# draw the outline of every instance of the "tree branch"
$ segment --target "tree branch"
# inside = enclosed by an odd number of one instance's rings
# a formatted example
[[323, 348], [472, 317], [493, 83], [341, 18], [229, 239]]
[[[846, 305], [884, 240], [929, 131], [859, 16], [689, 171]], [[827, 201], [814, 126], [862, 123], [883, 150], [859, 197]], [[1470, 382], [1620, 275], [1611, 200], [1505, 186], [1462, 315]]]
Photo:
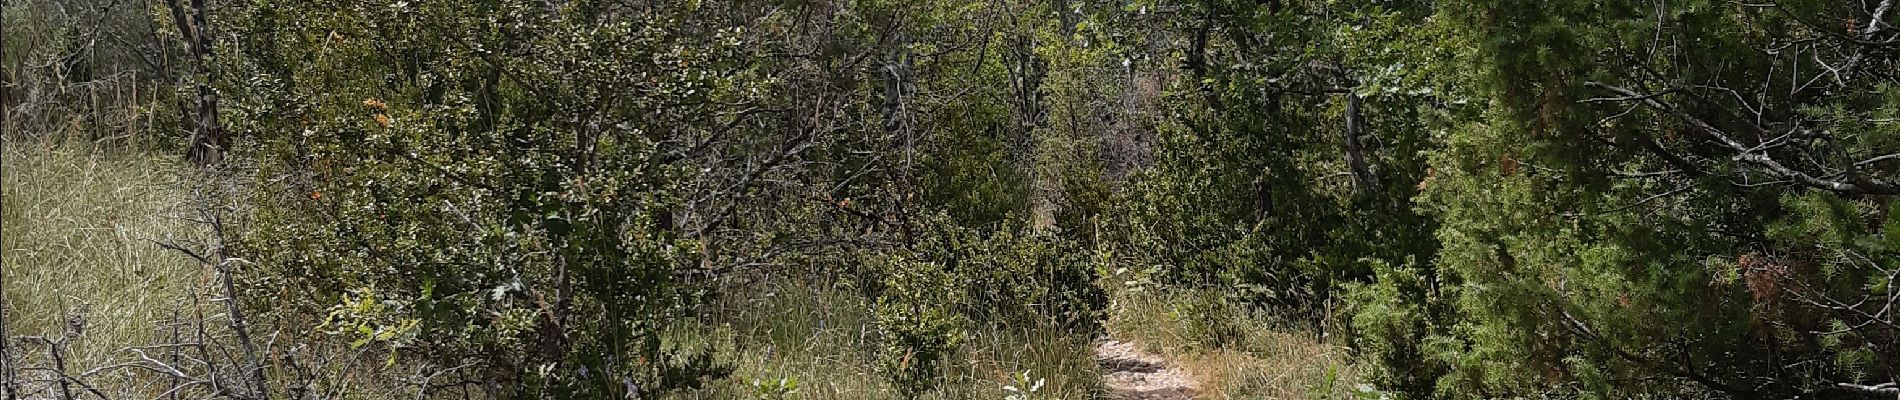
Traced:
[[[1890, 183], [1867, 177], [1852, 182], [1846, 181], [1825, 179], [1788, 167], [1767, 154], [1758, 146], [1751, 146], [1744, 144], [1725, 131], [1704, 120], [1658, 100], [1656, 95], [1647, 95], [1627, 88], [1591, 81], [1585, 85], [1620, 94], [1625, 101], [1637, 101], [1655, 110], [1672, 115], [1701, 131], [1736, 153], [1731, 159], [1755, 165], [1758, 171], [1807, 186], [1845, 194], [1890, 196], [1900, 194], [1900, 188]], [[1643, 146], [1653, 152], [1663, 154], [1659, 144], [1647, 143]], [[1686, 161], [1670, 160], [1671, 164], [1681, 168], [1686, 165]]]

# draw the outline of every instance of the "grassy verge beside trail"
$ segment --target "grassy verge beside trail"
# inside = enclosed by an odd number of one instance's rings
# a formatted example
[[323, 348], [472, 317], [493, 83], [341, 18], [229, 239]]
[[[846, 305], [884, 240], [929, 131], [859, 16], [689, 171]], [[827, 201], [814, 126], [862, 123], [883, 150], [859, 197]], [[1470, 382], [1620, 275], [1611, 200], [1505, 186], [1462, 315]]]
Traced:
[[1110, 335], [1161, 355], [1182, 369], [1199, 384], [1200, 399], [1349, 399], [1361, 397], [1359, 379], [1346, 348], [1331, 344], [1310, 331], [1292, 328], [1274, 318], [1230, 305], [1218, 292], [1207, 290], [1132, 290], [1123, 288], [1114, 291], [1107, 328]]

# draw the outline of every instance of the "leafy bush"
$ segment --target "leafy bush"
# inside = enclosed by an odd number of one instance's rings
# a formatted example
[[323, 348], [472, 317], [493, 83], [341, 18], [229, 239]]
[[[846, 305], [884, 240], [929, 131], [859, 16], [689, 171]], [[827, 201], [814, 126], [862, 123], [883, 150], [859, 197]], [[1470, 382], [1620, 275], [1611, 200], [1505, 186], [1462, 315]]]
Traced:
[[676, 220], [698, 170], [678, 156], [694, 145], [680, 138], [704, 137], [728, 122], [703, 117], [728, 114], [767, 87], [730, 63], [749, 49], [727, 30], [688, 33], [678, 20], [692, 16], [691, 5], [677, 4], [640, 14], [587, 9], [601, 4], [580, 1], [553, 10], [534, 0], [466, 3], [400, 2], [337, 8], [308, 3], [254, 3], [224, 9], [233, 30], [255, 47], [221, 65], [235, 77], [222, 88], [230, 95], [229, 125], [250, 140], [246, 160], [258, 173], [240, 251], [260, 264], [264, 276], [253, 283], [259, 294], [297, 287], [290, 299], [251, 298], [316, 313], [339, 300], [376, 307], [344, 307], [331, 314], [331, 324], [381, 342], [393, 326], [404, 333], [398, 356], [451, 365], [477, 363], [487, 379], [524, 396], [585, 397], [649, 396], [695, 385], [725, 372], [704, 352], [680, 352], [663, 342], [662, 329], [691, 314], [711, 290], [691, 272], [703, 266], [704, 245]]
[[1415, 398], [1432, 398], [1439, 379], [1447, 373], [1448, 366], [1429, 352], [1427, 340], [1430, 336], [1444, 334], [1443, 302], [1438, 299], [1431, 283], [1413, 266], [1393, 267], [1382, 262], [1372, 261], [1375, 277], [1371, 282], [1349, 285], [1344, 296], [1348, 309], [1342, 314], [1349, 319], [1351, 331], [1350, 342], [1355, 353], [1364, 360], [1372, 382], [1379, 387]]
[[938, 382], [942, 362], [954, 351], [963, 338], [967, 318], [957, 312], [964, 300], [958, 288], [960, 280], [941, 264], [900, 255], [879, 255], [875, 261], [884, 277], [882, 294], [877, 297], [875, 317], [882, 343], [879, 354], [880, 369], [906, 399], [914, 399], [931, 390]]
[[1089, 252], [1074, 242], [1050, 235], [1000, 230], [989, 234], [987, 238], [971, 237], [965, 248], [957, 250], [962, 260], [960, 266], [972, 306], [970, 312], [977, 320], [1004, 324], [1049, 323], [1082, 334], [1098, 333], [1106, 304], [1106, 293], [1096, 285], [1096, 270]]
[[864, 272], [878, 278], [870, 293], [877, 301], [877, 319], [884, 345], [880, 357], [885, 373], [906, 396], [913, 397], [931, 390], [941, 361], [962, 340], [966, 327], [975, 323], [1004, 326], [1054, 325], [1075, 334], [1089, 335], [1100, 331], [1106, 305], [1106, 294], [1095, 285], [1096, 275], [1088, 253], [1072, 242], [1049, 235], [1019, 234], [1001, 230], [989, 232], [949, 225], [946, 215], [939, 213], [923, 220], [918, 231], [926, 232], [913, 248], [866, 254]]

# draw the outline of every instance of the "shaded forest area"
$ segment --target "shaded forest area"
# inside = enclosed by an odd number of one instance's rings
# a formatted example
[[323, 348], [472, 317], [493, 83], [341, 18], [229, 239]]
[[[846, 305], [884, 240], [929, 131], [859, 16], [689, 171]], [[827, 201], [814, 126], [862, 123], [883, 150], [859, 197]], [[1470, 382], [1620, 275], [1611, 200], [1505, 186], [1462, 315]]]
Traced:
[[1105, 387], [1100, 349], [1152, 348], [1200, 386], [1167, 392], [1200, 398], [1900, 398], [1900, 25], [1893, 1], [1149, 0], [5, 0], [3, 22], [4, 207], [0, 209], [0, 380], [4, 398], [907, 398], [1172, 398]]

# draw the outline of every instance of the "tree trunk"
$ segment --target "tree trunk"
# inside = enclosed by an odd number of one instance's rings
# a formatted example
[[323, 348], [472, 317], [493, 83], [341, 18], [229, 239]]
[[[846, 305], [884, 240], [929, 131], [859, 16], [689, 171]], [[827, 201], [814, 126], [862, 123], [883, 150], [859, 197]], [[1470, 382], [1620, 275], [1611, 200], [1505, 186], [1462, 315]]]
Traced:
[[1344, 136], [1344, 144], [1347, 163], [1353, 177], [1355, 195], [1363, 196], [1377, 191], [1376, 183], [1366, 160], [1360, 138], [1365, 135], [1366, 128], [1362, 108], [1362, 98], [1355, 93], [1349, 92], [1345, 95], [1347, 100]]
[[201, 167], [209, 167], [221, 164], [223, 156], [229, 145], [229, 140], [218, 118], [218, 94], [210, 84], [218, 79], [217, 70], [210, 65], [214, 56], [211, 42], [212, 32], [208, 23], [208, 0], [192, 0], [189, 21], [187, 21], [187, 10], [179, 4], [179, 0], [168, 0], [167, 3], [174, 19], [192, 51], [195, 65], [203, 79], [197, 83], [198, 102], [193, 121], [192, 131], [186, 156], [192, 162]]

